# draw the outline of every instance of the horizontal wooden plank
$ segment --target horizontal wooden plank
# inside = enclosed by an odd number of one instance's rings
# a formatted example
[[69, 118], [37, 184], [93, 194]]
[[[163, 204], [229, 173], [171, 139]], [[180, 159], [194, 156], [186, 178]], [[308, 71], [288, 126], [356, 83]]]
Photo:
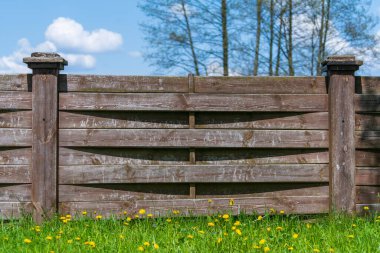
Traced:
[[378, 150], [356, 150], [355, 153], [356, 166], [369, 167], [380, 167], [380, 149]]
[[19, 183], [31, 183], [31, 173], [30, 166], [26, 165], [0, 165], [0, 184], [2, 183], [6, 184]]
[[171, 210], [179, 210], [181, 215], [204, 215], [215, 214], [223, 212], [231, 213], [236, 215], [240, 213], [246, 213], [250, 214], [254, 213], [263, 214], [272, 208], [276, 210], [283, 210], [287, 213], [307, 214], [322, 213], [327, 213], [329, 208], [328, 205], [329, 200], [327, 196], [291, 196], [287, 197], [275, 198], [268, 197], [234, 198], [234, 205], [230, 207], [230, 198], [204, 199], [187, 199], [165, 200], [140, 200], [133, 203], [123, 201], [115, 202], [61, 202], [59, 205], [59, 212], [65, 214], [70, 213], [73, 215], [77, 214], [85, 210], [91, 213], [95, 211], [107, 217], [111, 215], [118, 215], [126, 210], [129, 214], [136, 214], [141, 209], [145, 209], [147, 213], [151, 213], [155, 216], [164, 216], [173, 215]]
[[356, 175], [355, 179], [356, 181], [356, 185], [376, 185], [380, 186], [380, 167], [357, 167], [356, 171]]
[[133, 202], [137, 200], [150, 199], [156, 200], [169, 199], [180, 199], [189, 198], [189, 184], [161, 184], [120, 184], [74, 185], [59, 185], [59, 199], [61, 202], [72, 201], [93, 201], [97, 202], [102, 201], [124, 201]]
[[[374, 204], [368, 203], [364, 204], [357, 204], [356, 207], [356, 212], [362, 214], [374, 213], [377, 214], [380, 212], [380, 204], [378, 203]], [[368, 208], [370, 210], [364, 210], [364, 207]]]
[[380, 131], [355, 131], [355, 144], [356, 148], [362, 149], [366, 148], [373, 149], [379, 149], [380, 147]]
[[125, 164], [156, 165], [172, 165], [189, 164], [189, 149], [137, 149], [123, 148], [125, 149], [117, 148], [61, 148], [59, 150], [59, 165], [121, 165]]
[[[365, 130], [380, 131], [380, 113], [361, 113], [356, 113], [355, 118], [355, 130]], [[379, 112], [380, 112], [380, 108], [379, 107]]]
[[327, 164], [329, 161], [329, 155], [327, 150], [311, 149], [224, 149], [220, 149], [215, 148], [211, 149], [196, 149], [196, 163], [199, 164], [231, 165], [236, 164], [251, 164], [253, 165], [258, 164]]
[[380, 186], [357, 186], [356, 189], [356, 203], [359, 204], [372, 204], [379, 203], [380, 199]]
[[[7, 184], [0, 184], [0, 202], [28, 202], [31, 201], [31, 184], [19, 184], [15, 185]], [[1, 207], [1, 203], [0, 204]]]
[[59, 132], [59, 145], [70, 147], [76, 146], [99, 147], [113, 146], [114, 147], [211, 147], [238, 147], [293, 148], [324, 148], [328, 147], [328, 135], [327, 131], [321, 130], [218, 130], [196, 129], [175, 129], [171, 130], [143, 129], [61, 129]]
[[9, 92], [0, 92], [0, 110], [19, 109], [31, 109], [32, 107], [32, 94], [33, 93], [29, 92], [7, 91]]
[[248, 112], [244, 113], [226, 112], [201, 112], [195, 114], [195, 128], [231, 128], [236, 128], [243, 129], [241, 128], [256, 129], [315, 129], [328, 130], [328, 112], [306, 113], [278, 113], [268, 112], [264, 113], [260, 112], [259, 113], [255, 112], [254, 113]]
[[358, 112], [379, 112], [380, 110], [380, 95], [360, 95], [356, 94], [355, 97], [355, 111]]
[[170, 166], [164, 165], [147, 165], [143, 166], [123, 165], [104, 166], [100, 165], [60, 166], [59, 171], [60, 176], [59, 181], [60, 184], [85, 184], [108, 183], [210, 183], [215, 182], [219, 183], [240, 182], [327, 182], [329, 173], [327, 164], [306, 164], [302, 165], [296, 164], [282, 165], [227, 165], [223, 166], [219, 165], [174, 165]]
[[269, 94], [327, 94], [326, 81], [326, 77], [194, 77], [195, 88], [195, 92], [214, 93], [236, 93]]
[[32, 204], [29, 202], [0, 202], [0, 219], [5, 219], [5, 220], [9, 219], [20, 218], [23, 216], [32, 212]]
[[59, 109], [64, 110], [111, 110], [122, 111], [126, 110], [131, 111], [278, 111], [301, 112], [310, 112], [327, 111], [327, 95], [272, 95], [264, 94], [260, 95], [238, 94], [210, 94], [168, 93], [162, 94], [144, 93], [60, 93], [60, 98]]
[[32, 111], [0, 111], [0, 128], [31, 128], [32, 126]]
[[[100, 128], [104, 129], [115, 128], [189, 128], [188, 113], [184, 112], [96, 112], [90, 111], [69, 112], [61, 111], [59, 114], [59, 124], [61, 129], [68, 128], [89, 128], [93, 129]], [[0, 125], [1, 123], [1, 113], [0, 115]]]
[[31, 146], [32, 133], [32, 129], [27, 129], [7, 128], [0, 128], [0, 146], [19, 147], [27, 146]]
[[5, 74], [7, 75], [0, 74], [0, 91], [28, 91], [28, 84], [29, 82], [29, 87], [31, 87], [31, 75], [23, 74], [13, 75]]
[[8, 148], [0, 147], [0, 165], [27, 165], [31, 164], [31, 148]]
[[59, 87], [60, 91], [79, 92], [157, 92], [188, 92], [188, 78], [186, 77], [151, 76], [121, 76], [99, 75], [59, 75]]
[[358, 76], [355, 78], [356, 84], [356, 89], [355, 87], [356, 93], [363, 94], [380, 94], [380, 77], [364, 76]]

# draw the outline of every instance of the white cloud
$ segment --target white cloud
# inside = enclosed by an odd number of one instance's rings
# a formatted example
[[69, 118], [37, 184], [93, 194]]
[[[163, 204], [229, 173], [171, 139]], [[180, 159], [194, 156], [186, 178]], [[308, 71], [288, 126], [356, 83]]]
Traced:
[[138, 51], [130, 51], [129, 53], [128, 51], [128, 56], [129, 56], [133, 58], [141, 58], [142, 56], [142, 52]]
[[90, 69], [95, 67], [96, 61], [95, 57], [91, 55], [85, 54], [65, 54], [61, 53], [60, 55], [68, 61], [70, 65], [72, 65], [87, 69]]
[[[220, 64], [219, 62], [211, 62], [207, 67], [207, 75], [210, 76], [223, 76], [223, 68]], [[232, 71], [230, 68], [229, 70], [229, 76], [241, 76], [238, 72]]]
[[63, 17], [59, 17], [53, 21], [53, 23], [49, 25], [45, 33], [45, 36], [47, 40], [52, 42], [59, 47], [65, 49], [72, 49], [84, 52], [103, 52], [117, 49], [123, 42], [122, 37], [119, 33], [112, 32], [105, 29], [99, 29], [92, 31], [86, 31], [81, 24], [72, 19]]
[[183, 8], [182, 4], [178, 3], [173, 5], [172, 5], [170, 9], [171, 12], [176, 15], [183, 15], [184, 13], [184, 9], [185, 9], [187, 16], [190, 16], [194, 14], [195, 12], [196, 11], [187, 4], [184, 5], [184, 8]]

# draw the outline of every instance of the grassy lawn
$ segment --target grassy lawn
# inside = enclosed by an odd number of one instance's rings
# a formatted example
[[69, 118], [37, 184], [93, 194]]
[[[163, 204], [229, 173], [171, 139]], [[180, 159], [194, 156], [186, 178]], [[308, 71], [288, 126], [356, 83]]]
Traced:
[[126, 216], [123, 220], [105, 219], [98, 214], [84, 214], [78, 220], [68, 216], [58, 217], [38, 227], [28, 217], [18, 221], [1, 222], [0, 235], [0, 252], [137, 252], [141, 251], [148, 252], [380, 252], [380, 216], [351, 217], [339, 216], [313, 216], [307, 217], [282, 214], [258, 216], [244, 215], [232, 217], [227, 214], [210, 217], [184, 218], [177, 214], [170, 218], [155, 218], [148, 214], [143, 214], [138, 218]]

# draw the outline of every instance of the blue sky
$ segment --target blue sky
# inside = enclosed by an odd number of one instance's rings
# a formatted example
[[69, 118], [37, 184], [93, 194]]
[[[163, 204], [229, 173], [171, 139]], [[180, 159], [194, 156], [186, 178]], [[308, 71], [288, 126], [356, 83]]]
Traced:
[[[142, 33], [139, 28], [139, 23], [144, 22], [145, 16], [137, 7], [138, 0], [115, 0], [111, 1], [79, 0], [50, 1], [44, 0], [33, 1], [21, 0], [0, 0], [0, 32], [1, 36], [0, 49], [0, 73], [25, 72], [25, 67], [21, 61], [22, 57], [32, 51], [57, 51], [63, 54], [69, 60], [69, 64], [64, 73], [112, 74], [125, 75], [148, 75], [154, 73], [154, 68], [150, 67], [148, 63], [144, 61], [141, 55], [147, 46], [144, 42]], [[373, 0], [371, 11], [375, 16], [380, 16], [380, 0]], [[375, 68], [368, 74], [375, 74], [380, 75], [380, 70]], [[69, 35], [57, 32], [61, 30], [72, 31]], [[377, 30], [380, 31], [380, 24]]]

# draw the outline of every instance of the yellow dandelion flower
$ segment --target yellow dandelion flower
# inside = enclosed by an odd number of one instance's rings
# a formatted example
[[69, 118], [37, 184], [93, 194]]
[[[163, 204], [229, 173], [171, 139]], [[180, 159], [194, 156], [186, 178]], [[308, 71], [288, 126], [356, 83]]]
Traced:
[[139, 251], [144, 251], [145, 250], [144, 247], [140, 246], [136, 249]]
[[55, 251], [51, 251], [48, 253], [55, 253]]
[[48, 240], [52, 240], [53, 239], [52, 236], [48, 236], [44, 239]]
[[62, 216], [58, 219], [63, 220], [67, 219], [66, 218], [65, 216]]
[[24, 238], [24, 243], [29, 244], [33, 241], [32, 240], [27, 238], [25, 240]]
[[67, 214], [66, 217], [66, 219], [71, 219], [72, 216], [69, 214]]
[[131, 217], [127, 217], [126, 221], [127, 220], [129, 222], [133, 219]]
[[179, 210], [173, 210], [173, 212], [172, 210], [173, 214], [177, 215], [181, 213], [180, 212]]
[[150, 213], [148, 214], [147, 215], [148, 218], [152, 218], [153, 216], [154, 215]]
[[286, 213], [285, 212], [284, 210], [280, 210], [280, 212], [278, 212], [282, 215]]
[[150, 247], [150, 243], [148, 242], [144, 242], [143, 245], [148, 247], [149, 245]]
[[192, 239], [194, 238], [194, 236], [189, 234], [188, 236], [187, 234], [187, 238]]
[[356, 224], [352, 224], [352, 227], [357, 227], [357, 225]]
[[62, 234], [63, 234], [63, 231], [61, 230], [57, 233]]
[[313, 252], [319, 253], [320, 251], [320, 250], [316, 248], [312, 250], [314, 251]]
[[125, 239], [125, 236], [121, 234], [119, 236], [120, 239]]
[[263, 218], [260, 214], [257, 219], [257, 220], [261, 221]]
[[228, 236], [228, 233], [224, 232], [223, 234], [224, 236]]
[[265, 247], [264, 248], [264, 252], [269, 252], [270, 250], [271, 249], [267, 246]]
[[269, 232], [272, 230], [270, 229], [272, 228], [268, 227], [265, 229]]
[[127, 222], [122, 223], [126, 226], [128, 226], [130, 224]]
[[159, 249], [159, 245], [156, 243], [154, 243], [153, 246], [154, 249]]
[[87, 211], [83, 211], [82, 214], [82, 215], [86, 216], [87, 215]]
[[214, 227], [215, 225], [215, 223], [211, 222], [209, 222], [208, 225], [210, 227]]
[[354, 237], [354, 235], [350, 234], [352, 235], [347, 235], [348, 238], [353, 239]]
[[240, 229], [236, 229], [235, 232], [239, 235], [243, 234], [242, 233]]
[[230, 199], [229, 201], [229, 205], [232, 206], [234, 205], [234, 199]]
[[62, 220], [63, 223], [65, 224], [69, 221], [66, 219]]
[[146, 212], [146, 210], [144, 209], [140, 209], [139, 212], [140, 215], [144, 215]]
[[265, 239], [261, 239], [259, 242], [260, 245], [262, 245], [266, 243], [266, 240]]
[[102, 219], [102, 215], [97, 215], [95, 218], [98, 220]]
[[74, 241], [71, 239], [70, 239], [66, 241], [68, 242], [66, 243], [70, 244]]
[[208, 203], [212, 203], [213, 201], [210, 199], [208, 199]]
[[169, 217], [166, 221], [169, 223], [172, 222], [172, 221]]
[[224, 219], [228, 219], [229, 217], [229, 215], [228, 214], [225, 214], [221, 217]]
[[277, 231], [282, 231], [284, 229], [280, 226], [279, 226], [277, 227], [276, 228]]
[[123, 211], [123, 214], [126, 215], [127, 213], [127, 211]]
[[368, 211], [369, 209], [369, 207], [368, 206], [364, 206], [363, 209], [363, 210]]
[[296, 233], [295, 232], [292, 236], [293, 239], [297, 239], [299, 236], [300, 235]]
[[231, 229], [234, 230], [236, 229], [236, 226], [232, 226]]
[[306, 226], [309, 230], [312, 226], [310, 223], [307, 223]]
[[82, 239], [79, 237], [75, 237], [75, 241], [76, 240], [78, 241]]
[[336, 251], [332, 248], [330, 248], [329, 251], [330, 253], [334, 253]]
[[255, 244], [254, 243], [253, 248], [258, 249], [262, 247], [257, 245]]
[[93, 248], [97, 247], [96, 246], [96, 243], [93, 241], [87, 241], [83, 244], [91, 246]]
[[93, 211], [94, 214], [98, 213], [96, 212], [98, 211]]
[[289, 247], [288, 248], [289, 251], [293, 251], [294, 249], [295, 248], [291, 246]]
[[206, 234], [205, 233], [203, 230], [199, 230], [198, 233], [202, 234]]
[[272, 208], [270, 208], [270, 213], [272, 214], [276, 213], [276, 210]]
[[222, 238], [218, 238], [217, 241], [218, 244], [222, 242]]
[[234, 226], [238, 226], [242, 224], [241, 223], [240, 221], [236, 221], [234, 224]]
[[61, 238], [61, 237], [62, 236], [58, 235], [54, 237], [57, 239], [57, 240]]
[[139, 218], [140, 216], [136, 214], [135, 216], [134, 214], [134, 218]]
[[36, 227], [35, 230], [36, 232], [40, 232], [41, 231], [39, 227]]

